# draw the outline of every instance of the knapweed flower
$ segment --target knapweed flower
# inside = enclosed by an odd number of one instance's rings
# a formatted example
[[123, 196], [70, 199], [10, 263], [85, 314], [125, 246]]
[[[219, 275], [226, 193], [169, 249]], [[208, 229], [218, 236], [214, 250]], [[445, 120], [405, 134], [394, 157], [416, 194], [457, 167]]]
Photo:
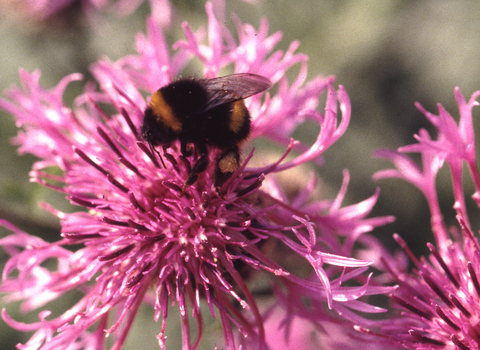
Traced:
[[[431, 254], [428, 258], [417, 259], [398, 235], [394, 237], [414, 263], [415, 269], [413, 273], [409, 273], [387, 260], [385, 264], [400, 286], [392, 295], [392, 300], [403, 310], [402, 315], [386, 323], [382, 330], [382, 336], [391, 336], [401, 346], [411, 349], [451, 349], [463, 350], [479, 348], [480, 336], [479, 320], [480, 314], [480, 249], [469, 219], [464, 192], [462, 168], [464, 164], [469, 171], [475, 190], [472, 197], [478, 208], [480, 203], [480, 179], [477, 167], [474, 132], [472, 121], [472, 108], [478, 104], [476, 98], [480, 95], [480, 91], [475, 92], [468, 102], [456, 88], [455, 95], [459, 109], [460, 119], [458, 125], [450, 114], [440, 105], [438, 116], [428, 112], [418, 103], [418, 108], [437, 129], [438, 135], [434, 140], [426, 130], [421, 130], [417, 136], [418, 144], [407, 146], [396, 151], [379, 151], [378, 155], [392, 160], [397, 168], [376, 173], [375, 178], [397, 177], [404, 179], [416, 186], [425, 196], [431, 212], [431, 224], [436, 244], [427, 244]], [[446, 163], [450, 169], [456, 215], [459, 226], [447, 229], [440, 207], [436, 190], [436, 179], [438, 171]], [[419, 152], [422, 160], [421, 168], [403, 152]]]
[[[264, 270], [280, 285], [288, 286], [286, 292], [303, 290], [299, 298], [313, 300], [335, 310], [372, 310], [359, 297], [391, 290], [372, 287], [364, 276], [355, 286], [342, 285], [363, 275], [370, 261], [351, 258], [353, 244], [361, 234], [391, 219], [365, 219], [377, 196], [356, 206], [341, 208], [347, 180], [335, 202], [315, 201], [308, 197], [316, 182], [298, 183], [296, 195], [287, 196], [274, 174], [316, 159], [344, 133], [350, 119], [350, 102], [343, 87], [334, 90], [334, 77], [318, 77], [306, 84], [306, 56], [295, 53], [298, 43], [293, 43], [287, 52], [271, 52], [282, 36], [279, 32], [269, 36], [267, 20], [262, 20], [259, 30], [236, 19], [239, 41], [215, 19], [211, 3], [207, 3], [208, 39], [204, 44], [204, 31], [194, 32], [184, 23], [186, 39], [173, 45], [174, 55], [166, 42], [162, 31], [152, 19], [148, 21], [147, 36], [137, 35], [137, 54], [114, 62], [102, 60], [93, 65], [92, 72], [100, 88], [88, 83], [72, 109], [63, 104], [62, 95], [68, 83], [83, 78], [77, 74], [67, 76], [53, 90], [44, 90], [39, 84], [40, 73], [20, 72], [23, 89], [11, 89], [0, 103], [0, 107], [14, 115], [21, 130], [15, 140], [21, 153], [31, 153], [39, 158], [31, 172], [32, 181], [64, 193], [72, 204], [87, 209], [65, 214], [44, 203], [44, 207], [61, 219], [60, 240], [50, 243], [25, 233], [3, 221], [14, 233], [0, 240], [2, 246], [11, 257], [4, 270], [0, 291], [7, 294], [6, 301], [22, 301], [22, 311], [37, 310], [74, 289], [83, 294], [76, 304], [57, 317], [50, 317], [49, 310], [41, 310], [37, 323], [25, 324], [12, 319], [4, 309], [1, 315], [7, 324], [21, 331], [33, 331], [34, 335], [21, 349], [104, 349], [107, 335], [112, 349], [121, 349], [142, 303], [153, 305], [155, 322], [160, 320], [158, 342], [161, 349], [168, 345], [165, 334], [169, 305], [175, 304], [180, 312], [183, 350], [198, 348], [204, 329], [201, 308], [202, 303], [222, 322], [225, 349], [238, 349], [237, 331], [256, 349], [267, 349], [262, 314], [247, 283], [256, 270]], [[205, 78], [217, 77], [222, 69], [259, 74], [274, 82], [273, 92], [254, 96], [245, 101], [253, 120], [251, 138], [266, 137], [287, 148], [275, 163], [253, 167], [249, 164], [255, 153], [244, 148], [241, 166], [220, 188], [216, 188], [213, 177], [217, 150], [211, 149], [209, 166], [192, 186], [182, 189], [196, 156], [183, 156], [177, 141], [167, 149], [151, 149], [139, 133], [147, 103], [141, 90], [149, 96], [159, 88], [175, 79], [192, 60], [201, 61]], [[269, 255], [275, 245], [283, 247], [283, 256], [302, 260], [313, 272], [313, 277], [305, 279], [295, 276]], [[296, 126], [307, 119], [314, 121], [320, 129], [316, 142], [311, 147], [290, 138]], [[284, 74], [296, 63], [301, 67], [296, 79], [290, 84]], [[326, 94], [323, 114], [317, 110], [322, 93]], [[43, 264], [47, 261], [57, 261], [55, 269]], [[291, 152], [295, 156], [285, 161]]]

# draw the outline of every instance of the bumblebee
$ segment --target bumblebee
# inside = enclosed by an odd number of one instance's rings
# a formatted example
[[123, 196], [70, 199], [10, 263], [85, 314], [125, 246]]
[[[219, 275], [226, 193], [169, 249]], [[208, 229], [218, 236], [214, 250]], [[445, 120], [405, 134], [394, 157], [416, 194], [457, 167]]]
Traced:
[[251, 126], [250, 115], [244, 103], [243, 99], [269, 89], [271, 85], [270, 80], [262, 76], [248, 73], [241, 73], [210, 79], [183, 78], [162, 87], [153, 94], [149, 105], [145, 112], [141, 133], [144, 140], [148, 143], [153, 150], [155, 146], [169, 147], [176, 140], [180, 141], [182, 154], [187, 157], [193, 152], [189, 144], [194, 146], [195, 151], [198, 156], [183, 187], [183, 191], [197, 180], [199, 174], [205, 171], [208, 165], [208, 156], [209, 146], [221, 150], [216, 161], [215, 176], [215, 186], [220, 187], [239, 166], [239, 145], [248, 137]]

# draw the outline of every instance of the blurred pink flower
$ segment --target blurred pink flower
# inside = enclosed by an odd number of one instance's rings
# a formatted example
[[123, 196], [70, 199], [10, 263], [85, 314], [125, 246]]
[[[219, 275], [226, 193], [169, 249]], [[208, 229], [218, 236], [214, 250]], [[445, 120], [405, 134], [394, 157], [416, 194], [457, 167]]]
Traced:
[[282, 350], [302, 349], [303, 350], [355, 350], [360, 349], [377, 350], [392, 349], [391, 345], [391, 341], [385, 342], [378, 341], [378, 338], [358, 332], [352, 326], [338, 318], [325, 318], [318, 322], [312, 322], [312, 315], [304, 317], [297, 315], [290, 315], [286, 311], [277, 307], [270, 310], [265, 321], [266, 335], [266, 339], [269, 349]]
[[[119, 16], [128, 16], [140, 6], [144, 0], [43, 0], [0, 0], [0, 7], [5, 13], [11, 17], [19, 17], [21, 19], [36, 23], [40, 22], [47, 23], [54, 17], [64, 12], [95, 14], [101, 11], [108, 11]], [[168, 0], [149, 0], [152, 15], [159, 24], [165, 25], [169, 25], [172, 10]], [[83, 10], [80, 13], [79, 9]]]
[[[32, 181], [64, 193], [71, 203], [86, 209], [71, 213], [64, 213], [46, 204], [41, 205], [61, 219], [62, 233], [58, 241], [49, 243], [23, 232], [2, 220], [14, 234], [0, 240], [0, 244], [11, 256], [4, 270], [0, 291], [7, 294], [6, 301], [22, 301], [21, 308], [25, 311], [37, 310], [71, 290], [82, 291], [83, 297], [62, 315], [49, 319], [49, 311], [40, 311], [38, 323], [26, 324], [13, 320], [3, 309], [2, 318], [17, 330], [36, 332], [22, 349], [105, 349], [105, 334], [111, 335], [113, 350], [122, 347], [141, 304], [152, 302], [156, 321], [163, 320], [157, 340], [161, 349], [166, 347], [165, 330], [169, 303], [174, 302], [180, 310], [183, 349], [197, 349], [204, 331], [200, 305], [205, 302], [212, 314], [218, 313], [223, 326], [225, 349], [237, 349], [234, 328], [261, 350], [267, 348], [263, 318], [247, 282], [255, 270], [265, 270], [280, 284], [288, 286], [286, 297], [295, 309], [301, 307], [300, 298], [295, 299], [291, 292], [318, 305], [315, 322], [321, 322], [324, 303], [355, 321], [364, 322], [351, 311], [383, 312], [358, 299], [373, 294], [389, 292], [392, 288], [371, 286], [364, 273], [372, 261], [353, 259], [353, 245], [361, 235], [389, 221], [391, 217], [366, 219], [378, 195], [358, 204], [341, 209], [349, 175], [335, 201], [314, 201], [309, 196], [315, 185], [315, 176], [306, 184], [299, 182], [295, 184], [299, 190], [295, 196], [286, 195], [274, 174], [317, 159], [346, 131], [350, 116], [350, 102], [343, 86], [335, 90], [333, 77], [318, 77], [305, 84], [307, 56], [295, 53], [298, 43], [293, 43], [287, 52], [271, 52], [282, 36], [279, 32], [269, 36], [267, 20], [262, 20], [259, 30], [236, 19], [239, 41], [216, 20], [211, 4], [207, 2], [208, 28], [194, 33], [185, 22], [185, 40], [175, 43], [172, 52], [160, 27], [151, 19], [147, 22], [147, 35], [137, 35], [137, 53], [115, 62], [100, 60], [91, 67], [99, 89], [88, 83], [72, 109], [64, 105], [61, 97], [69, 83], [82, 78], [78, 73], [67, 76], [53, 90], [43, 90], [39, 84], [40, 73], [20, 71], [23, 89], [11, 89], [0, 103], [0, 107], [15, 116], [20, 131], [14, 141], [22, 154], [29, 153], [39, 157], [31, 172]], [[214, 151], [210, 154], [212, 164], [182, 196], [180, 191], [195, 159], [181, 155], [179, 144], [174, 144], [164, 156], [165, 169], [157, 156], [138, 135], [147, 103], [140, 90], [149, 94], [175, 79], [192, 59], [200, 60], [205, 78], [216, 77], [223, 68], [263, 75], [274, 83], [273, 93], [255, 95], [246, 101], [252, 120], [251, 139], [265, 137], [286, 148], [284, 155], [274, 163], [255, 168], [248, 165], [255, 152], [245, 153], [242, 165], [218, 191], [213, 184]], [[282, 245], [289, 255], [308, 264], [314, 273], [308, 280], [296, 277], [272, 259], [265, 248], [272, 241]], [[311, 146], [291, 139], [295, 127], [308, 118], [321, 127], [317, 139]], [[286, 73], [296, 63], [301, 69], [292, 84], [287, 81]], [[321, 93], [327, 94], [323, 114], [317, 110]], [[47, 260], [57, 260], [57, 269], [49, 269], [42, 265]], [[193, 340], [190, 323], [193, 317], [197, 331]], [[61, 168], [61, 176], [51, 172], [51, 167]], [[343, 286], [348, 281], [356, 281], [356, 287]], [[291, 160], [284, 160], [292, 150], [296, 154]], [[70, 246], [81, 247], [72, 252]]]
[[[415, 264], [414, 273], [409, 273], [390, 260], [385, 259], [385, 264], [400, 286], [392, 295], [392, 299], [403, 311], [401, 315], [385, 323], [381, 328], [381, 336], [396, 339], [398, 344], [408, 349], [478, 349], [480, 333], [478, 326], [478, 316], [480, 312], [480, 251], [477, 239], [471, 226], [464, 195], [462, 167], [465, 162], [476, 190], [472, 196], [478, 208], [480, 202], [479, 198], [480, 183], [475, 150], [475, 140], [472, 119], [472, 108], [479, 104], [475, 99], [480, 95], [480, 91], [475, 92], [467, 102], [457, 87], [455, 94], [459, 110], [460, 118], [458, 125], [450, 114], [440, 105], [438, 116], [426, 111], [421, 105], [417, 104], [418, 108], [436, 128], [438, 133], [436, 139], [432, 138], [426, 130], [421, 130], [416, 137], [419, 143], [401, 148], [397, 151], [379, 151], [377, 155], [392, 160], [397, 168], [379, 172], [375, 175], [376, 179], [395, 177], [404, 179], [416, 186], [425, 196], [431, 212], [431, 223], [435, 244], [427, 244], [431, 254], [428, 258], [417, 259], [398, 235], [394, 237]], [[451, 173], [455, 209], [459, 226], [447, 229], [440, 207], [436, 190], [436, 182], [437, 172], [446, 162]], [[421, 168], [403, 152], [417, 152], [421, 154], [422, 164]]]

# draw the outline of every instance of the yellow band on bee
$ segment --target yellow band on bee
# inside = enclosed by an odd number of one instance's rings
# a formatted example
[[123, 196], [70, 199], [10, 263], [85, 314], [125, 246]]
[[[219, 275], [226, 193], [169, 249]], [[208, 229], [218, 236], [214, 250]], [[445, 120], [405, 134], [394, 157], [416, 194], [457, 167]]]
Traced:
[[175, 115], [172, 109], [167, 103], [163, 97], [161, 91], [156, 91], [152, 96], [150, 106], [155, 116], [161, 119], [161, 120], [166, 126], [171, 128], [174, 132], [180, 133], [182, 129], [182, 124]]
[[236, 133], [240, 131], [244, 124], [247, 117], [248, 112], [242, 99], [239, 101], [233, 102], [232, 106], [232, 110], [230, 122], [229, 126], [230, 130]]

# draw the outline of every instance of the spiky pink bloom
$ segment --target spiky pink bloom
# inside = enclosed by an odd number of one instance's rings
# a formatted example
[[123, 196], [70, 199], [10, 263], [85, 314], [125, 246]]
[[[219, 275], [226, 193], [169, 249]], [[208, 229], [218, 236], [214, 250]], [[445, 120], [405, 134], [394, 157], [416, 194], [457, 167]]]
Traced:
[[[417, 104], [418, 108], [437, 129], [438, 137], [432, 138], [426, 130], [421, 130], [417, 136], [418, 144], [402, 147], [399, 152], [389, 151], [380, 151], [377, 155], [391, 159], [397, 168], [376, 173], [375, 178], [398, 177], [406, 180], [414, 185], [424, 194], [431, 212], [431, 224], [436, 244], [427, 244], [431, 254], [428, 258], [417, 259], [398, 235], [394, 237], [415, 264], [415, 272], [409, 273], [387, 260], [385, 264], [401, 286], [391, 297], [403, 310], [402, 315], [386, 323], [382, 330], [382, 336], [390, 336], [397, 340], [398, 344], [410, 349], [452, 349], [463, 350], [479, 348], [480, 330], [478, 323], [480, 314], [480, 248], [469, 220], [464, 192], [462, 167], [465, 163], [476, 190], [472, 197], [478, 208], [480, 204], [480, 178], [477, 167], [474, 132], [472, 121], [472, 108], [480, 103], [476, 101], [480, 91], [475, 92], [467, 102], [457, 87], [455, 94], [459, 110], [460, 118], [458, 125], [450, 114], [440, 105], [438, 116], [426, 111], [421, 105]], [[449, 166], [453, 187], [454, 206], [459, 226], [447, 229], [440, 207], [436, 190], [436, 178], [439, 170], [445, 163]], [[403, 152], [419, 152], [422, 160], [421, 168]]]
[[[77, 303], [58, 317], [50, 318], [47, 310], [40, 311], [38, 323], [26, 324], [13, 320], [3, 309], [2, 318], [11, 326], [22, 331], [34, 331], [34, 335], [21, 349], [105, 349], [105, 335], [110, 335], [113, 350], [122, 347], [141, 304], [151, 302], [155, 312], [155, 321], [161, 320], [158, 337], [160, 349], [166, 348], [165, 329], [169, 304], [174, 303], [180, 310], [183, 349], [197, 349], [204, 331], [200, 305], [205, 302], [213, 316], [217, 314], [222, 322], [225, 349], [237, 349], [234, 328], [259, 349], [267, 348], [262, 316], [247, 283], [250, 276], [243, 271], [265, 270], [277, 282], [288, 286], [288, 291], [302, 291], [302, 297], [336, 310], [374, 310], [358, 298], [391, 289], [372, 287], [363, 276], [355, 287], [342, 285], [361, 276], [371, 261], [351, 259], [354, 243], [360, 235], [392, 218], [366, 219], [377, 196], [357, 205], [341, 209], [348, 179], [335, 202], [319, 202], [308, 199], [316, 181], [296, 184], [301, 189], [295, 197], [286, 196], [274, 174], [316, 159], [344, 133], [350, 119], [350, 103], [343, 86], [335, 90], [333, 77], [318, 77], [305, 84], [307, 56], [295, 53], [298, 43], [293, 43], [287, 52], [271, 52], [282, 36], [279, 32], [269, 36], [267, 20], [262, 20], [259, 30], [236, 19], [239, 41], [215, 19], [211, 4], [207, 4], [208, 26], [206, 44], [203, 30], [195, 33], [184, 23], [186, 39], [173, 45], [173, 54], [162, 31], [152, 20], [148, 21], [147, 35], [137, 35], [137, 54], [114, 62], [102, 60], [93, 65], [92, 72], [100, 88], [98, 92], [90, 83], [71, 109], [63, 104], [62, 95], [69, 82], [83, 78], [77, 74], [68, 75], [53, 90], [44, 90], [39, 84], [40, 73], [20, 72], [23, 89], [12, 89], [0, 103], [0, 107], [15, 116], [20, 131], [15, 139], [21, 153], [31, 153], [39, 158], [31, 172], [32, 181], [64, 193], [72, 204], [87, 209], [71, 213], [63, 213], [43, 203], [44, 207], [60, 218], [62, 234], [58, 241], [49, 243], [23, 232], [3, 221], [15, 234], [0, 240], [0, 244], [11, 256], [4, 270], [0, 291], [7, 294], [6, 301], [20, 300], [24, 311], [37, 310], [71, 290], [79, 290], [83, 295]], [[220, 189], [215, 189], [213, 177], [215, 151], [210, 152], [210, 166], [182, 196], [181, 189], [195, 159], [183, 157], [176, 143], [163, 156], [166, 166], [138, 135], [147, 103], [140, 90], [150, 94], [175, 78], [192, 59], [200, 60], [205, 78], [216, 77], [223, 68], [263, 75], [274, 83], [274, 94], [256, 95], [245, 101], [253, 119], [251, 138], [266, 137], [286, 147], [285, 154], [272, 164], [254, 168], [248, 165], [255, 152], [244, 151], [243, 164]], [[289, 254], [311, 266], [314, 275], [307, 280], [296, 277], [271, 258], [264, 246], [272, 241], [283, 244]], [[316, 142], [309, 146], [290, 138], [296, 126], [307, 119], [315, 121], [320, 128]], [[295, 64], [300, 64], [300, 72], [292, 84], [284, 75]], [[326, 94], [324, 113], [317, 110], [322, 93]], [[58, 262], [54, 270], [42, 265], [47, 260]], [[62, 174], [57, 176], [48, 170], [53, 167], [61, 168]], [[190, 333], [192, 320], [196, 327], [195, 339]], [[297, 153], [290, 161], [283, 161], [290, 152]], [[105, 112], [101, 106], [108, 106], [112, 113]], [[73, 252], [70, 246], [81, 247]]]

